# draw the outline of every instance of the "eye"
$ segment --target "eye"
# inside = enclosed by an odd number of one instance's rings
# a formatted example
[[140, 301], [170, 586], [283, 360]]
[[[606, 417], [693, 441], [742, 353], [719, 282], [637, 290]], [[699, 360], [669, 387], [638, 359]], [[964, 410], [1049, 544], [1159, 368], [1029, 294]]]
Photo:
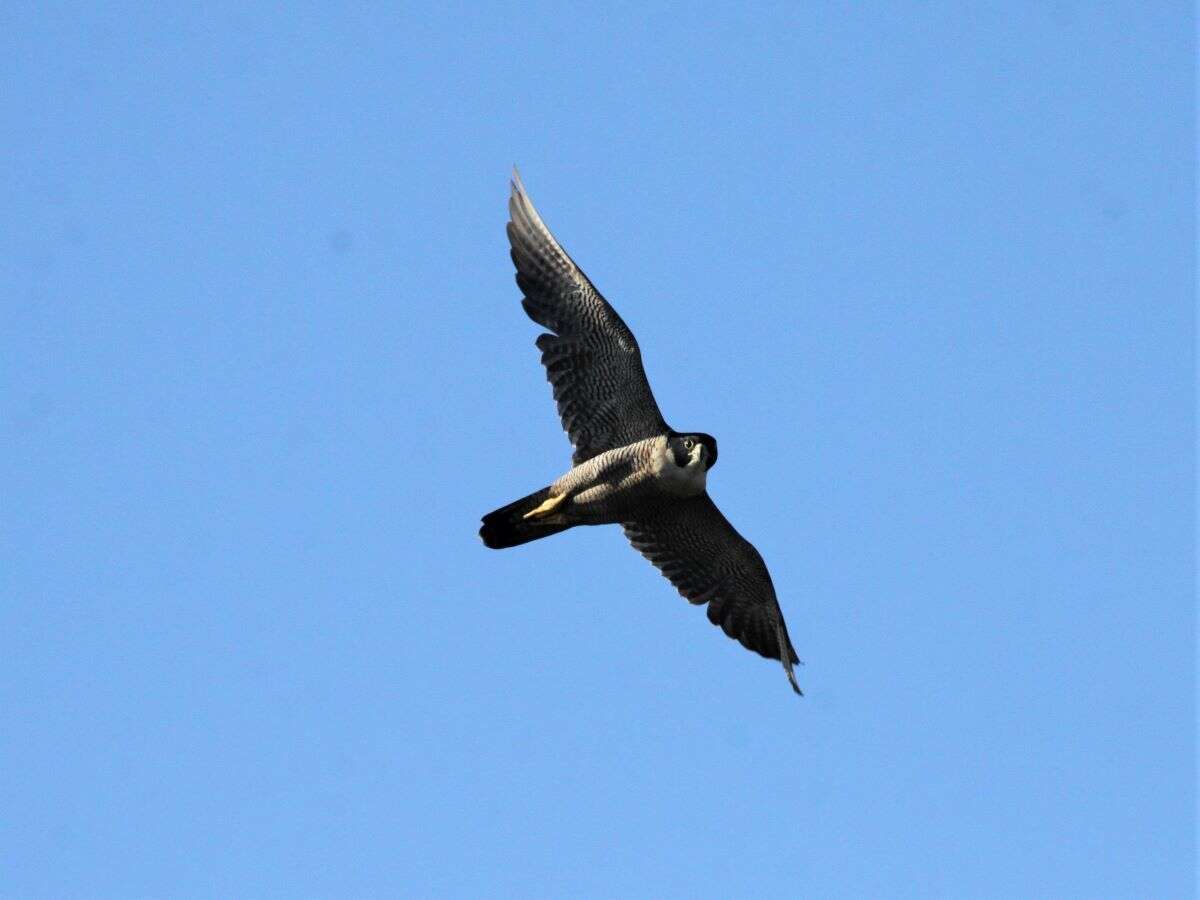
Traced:
[[695, 441], [690, 437], [684, 439], [684, 445], [685, 449], [690, 450], [695, 446]]

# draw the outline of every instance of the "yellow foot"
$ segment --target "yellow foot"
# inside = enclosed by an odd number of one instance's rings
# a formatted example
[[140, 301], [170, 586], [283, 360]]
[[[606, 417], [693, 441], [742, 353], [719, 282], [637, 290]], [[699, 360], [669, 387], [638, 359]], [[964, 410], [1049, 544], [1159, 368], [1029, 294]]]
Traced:
[[566, 498], [566, 494], [550, 497], [540, 504], [538, 507], [523, 515], [523, 520], [540, 518], [548, 515], [556, 509]]

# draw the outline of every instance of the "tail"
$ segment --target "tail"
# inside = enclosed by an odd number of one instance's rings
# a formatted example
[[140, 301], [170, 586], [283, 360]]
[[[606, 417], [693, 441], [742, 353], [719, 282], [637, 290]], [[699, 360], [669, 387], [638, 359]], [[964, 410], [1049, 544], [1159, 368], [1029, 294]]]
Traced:
[[501, 549], [516, 546], [555, 534], [571, 527], [570, 523], [561, 523], [561, 517], [552, 517], [557, 524], [552, 524], [546, 519], [523, 519], [526, 513], [538, 507], [549, 496], [550, 488], [546, 487], [484, 516], [479, 534], [486, 546], [493, 549]]

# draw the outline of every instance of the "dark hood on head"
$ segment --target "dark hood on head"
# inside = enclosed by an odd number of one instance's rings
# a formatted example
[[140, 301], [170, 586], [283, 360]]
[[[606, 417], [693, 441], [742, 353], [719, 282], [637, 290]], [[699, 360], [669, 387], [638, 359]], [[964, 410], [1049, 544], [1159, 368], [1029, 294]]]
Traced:
[[678, 457], [682, 451], [682, 439], [690, 437], [702, 444], [707, 449], [705, 464], [706, 470], [711, 469], [716, 463], [718, 456], [717, 442], [714, 437], [706, 433], [693, 432], [687, 433], [672, 431], [668, 431], [668, 442]]

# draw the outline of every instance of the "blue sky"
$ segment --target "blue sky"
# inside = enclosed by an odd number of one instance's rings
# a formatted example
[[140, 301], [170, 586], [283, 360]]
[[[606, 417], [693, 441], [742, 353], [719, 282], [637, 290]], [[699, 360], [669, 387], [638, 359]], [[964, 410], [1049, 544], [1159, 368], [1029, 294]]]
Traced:
[[[0, 624], [0, 894], [8, 896], [740, 896], [1169, 897], [1194, 888], [1194, 24], [1188, 3], [1063, 3], [618, 5], [596, 14], [559, 4], [444, 7], [210, 4], [190, 11], [114, 4], [6, 5], [0, 15], [2, 374], [4, 484]], [[803, 665], [799, 701], [778, 668], [728, 642], [611, 529], [586, 529], [499, 554], [479, 545], [477, 516], [558, 477], [569, 458], [512, 278], [503, 227], [509, 167], [515, 161], [549, 225], [639, 336], [659, 403], [675, 428], [713, 432], [722, 447], [709, 492], [768, 561]]]

